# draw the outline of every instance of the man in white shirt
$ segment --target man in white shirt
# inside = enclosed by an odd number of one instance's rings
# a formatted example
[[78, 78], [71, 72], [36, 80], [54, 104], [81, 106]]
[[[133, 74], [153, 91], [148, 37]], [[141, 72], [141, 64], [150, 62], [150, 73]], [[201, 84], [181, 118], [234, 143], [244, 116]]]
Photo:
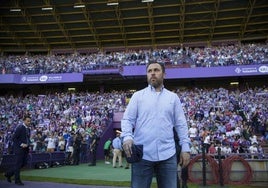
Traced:
[[195, 139], [196, 139], [197, 135], [198, 135], [198, 131], [197, 127], [195, 123], [192, 123], [191, 127], [189, 129], [189, 137]]
[[122, 164], [122, 143], [120, 137], [120, 133], [117, 133], [116, 138], [114, 138], [112, 142], [113, 150], [113, 167], [116, 168], [116, 162], [118, 158], [119, 167], [123, 167]]
[[121, 121], [122, 134], [123, 140], [123, 147], [127, 157], [131, 157], [133, 144], [139, 145], [143, 145], [143, 156], [141, 160], [132, 164], [131, 187], [134, 188], [150, 188], [154, 173], [156, 176], [158, 187], [165, 188], [177, 188], [177, 161], [174, 137], [173, 128], [177, 131], [179, 137], [181, 148], [180, 163], [183, 168], [187, 166], [190, 160], [190, 140], [188, 134], [188, 127], [184, 112], [178, 95], [164, 88], [163, 82], [165, 74], [165, 69], [164, 64], [156, 62], [151, 62], [146, 66], [148, 87], [134, 93], [131, 98]]

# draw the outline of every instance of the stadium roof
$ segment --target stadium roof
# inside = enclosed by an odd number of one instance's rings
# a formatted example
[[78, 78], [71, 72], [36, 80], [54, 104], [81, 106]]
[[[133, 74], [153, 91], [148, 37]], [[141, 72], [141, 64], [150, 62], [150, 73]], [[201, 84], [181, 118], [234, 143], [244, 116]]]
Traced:
[[[268, 37], [268, 0], [262, 0], [154, 0], [154, 2], [144, 3], [140, 0], [0, 0], [0, 22], [1, 26], [0, 35], [0, 52], [28, 51], [33, 52], [70, 50], [70, 52], [76, 51], [81, 52], [94, 52], [99, 50], [114, 51], [129, 49], [152, 48], [159, 48], [167, 46], [180, 46], [181, 44], [194, 46], [212, 44], [219, 44], [223, 42], [238, 42], [259, 40], [266, 41]], [[118, 2], [118, 5], [108, 6], [108, 2]]]

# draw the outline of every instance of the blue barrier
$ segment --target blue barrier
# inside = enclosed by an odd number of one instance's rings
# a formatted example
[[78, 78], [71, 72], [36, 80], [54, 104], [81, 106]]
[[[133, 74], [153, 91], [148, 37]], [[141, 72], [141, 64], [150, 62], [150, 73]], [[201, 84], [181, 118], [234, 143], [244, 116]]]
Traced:
[[50, 164], [51, 157], [50, 153], [32, 153], [30, 154], [29, 155], [30, 161], [29, 166], [30, 168], [34, 168], [36, 164], [37, 165], [39, 163], [45, 163]]
[[10, 167], [10, 166], [14, 166], [15, 162], [15, 155], [3, 155], [2, 162], [0, 166], [0, 169], [6, 169]]
[[[57, 152], [49, 153], [43, 152], [45, 153], [29, 153], [27, 165], [26, 167], [31, 168], [35, 168], [35, 164], [36, 165], [39, 163], [46, 163], [50, 166], [54, 166], [63, 165], [65, 164], [66, 157], [66, 153], [64, 152]], [[15, 155], [13, 154], [9, 154], [7, 155], [3, 155], [2, 164], [1, 162], [0, 169], [4, 169], [9, 168], [9, 167], [14, 165], [15, 163]], [[57, 165], [54, 164], [58, 163], [57, 164]]]
[[50, 162], [49, 160], [50, 164], [48, 165], [53, 166], [64, 165], [66, 160], [66, 156], [65, 152], [52, 152], [54, 153], [50, 153]]

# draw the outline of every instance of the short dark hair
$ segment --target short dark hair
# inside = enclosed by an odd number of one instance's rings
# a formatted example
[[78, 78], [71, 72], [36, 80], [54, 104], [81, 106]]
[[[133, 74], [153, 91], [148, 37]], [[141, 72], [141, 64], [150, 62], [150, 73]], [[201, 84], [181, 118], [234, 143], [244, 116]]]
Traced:
[[27, 119], [27, 118], [31, 119], [31, 116], [30, 115], [26, 115], [23, 117], [23, 121]]
[[161, 67], [163, 73], [165, 73], [165, 64], [161, 62], [154, 61], [150, 61], [147, 65], [146, 67], [146, 71], [148, 69], [149, 65], [154, 64], [159, 64]]

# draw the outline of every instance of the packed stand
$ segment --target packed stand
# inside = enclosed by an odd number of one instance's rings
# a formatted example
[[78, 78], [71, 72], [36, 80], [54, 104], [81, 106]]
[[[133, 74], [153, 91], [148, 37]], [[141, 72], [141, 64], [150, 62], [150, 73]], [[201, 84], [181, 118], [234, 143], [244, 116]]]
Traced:
[[[18, 123], [25, 112], [31, 114], [33, 122], [31, 134], [32, 142], [32, 152], [46, 152], [63, 151], [72, 152], [74, 149], [75, 139], [78, 133], [82, 135], [81, 142], [82, 146], [81, 153], [81, 161], [87, 161], [87, 149], [89, 146], [92, 129], [100, 136], [107, 126], [107, 122], [111, 121], [115, 112], [124, 112], [128, 101], [132, 91], [114, 91], [109, 93], [91, 93], [87, 92], [73, 93], [58, 93], [43, 95], [28, 95], [24, 97], [4, 96], [0, 97], [1, 111], [0, 127], [2, 135], [0, 137], [4, 147], [5, 154], [12, 153], [11, 147], [12, 143], [11, 136]], [[256, 158], [260, 159], [266, 157], [261, 145], [268, 143], [268, 88], [264, 86], [262, 87], [250, 88], [246, 90], [228, 90], [223, 88], [213, 89], [205, 89], [199, 88], [179, 90], [173, 91], [178, 94], [180, 98], [185, 111], [189, 127], [189, 135], [191, 139], [191, 155], [201, 154], [202, 144], [204, 144], [205, 151], [214, 156], [220, 147], [223, 155], [242, 153], [247, 158]]]
[[93, 70], [115, 68], [120, 68], [121, 66], [136, 65], [146, 65], [151, 60], [162, 62], [171, 67], [211, 67], [237, 65], [268, 64], [268, 44], [249, 44], [247, 45], [233, 45], [217, 46], [202, 48], [191, 48], [187, 47], [183, 48], [172, 48], [148, 50], [130, 50], [126, 52], [101, 52], [89, 54], [41, 55], [16, 55], [2, 56], [0, 59], [0, 66], [1, 74], [33, 74], [74, 73], [80, 73], [89, 70]]
[[218, 155], [218, 150], [220, 147], [220, 152], [223, 157], [232, 154], [240, 154], [247, 158], [266, 158], [262, 146], [268, 143], [268, 90], [267, 86], [262, 88], [251, 88], [245, 91], [234, 90], [234, 91], [221, 88], [211, 90], [194, 88], [193, 90], [177, 91], [181, 98], [188, 121], [189, 127], [189, 135], [191, 139], [191, 154], [194, 155], [202, 153], [202, 146], [207, 154], [210, 154], [214, 156]]
[[31, 152], [37, 153], [61, 151], [70, 153], [71, 156], [76, 149], [78, 136], [81, 136], [81, 162], [86, 162], [89, 157], [89, 149], [92, 132], [96, 133], [100, 138], [107, 127], [112, 121], [114, 111], [123, 111], [124, 102], [122, 97], [125, 93], [113, 91], [115, 92], [99, 94], [98, 92], [94, 93], [85, 92], [77, 93], [58, 93], [43, 95], [26, 95], [25, 97], [5, 96], [0, 97], [0, 134], [1, 132], [0, 139], [1, 143], [4, 143], [4, 154], [12, 154], [12, 135], [17, 125], [21, 123], [21, 120], [25, 113], [29, 114], [32, 118], [31, 135], [32, 146], [31, 147]]

